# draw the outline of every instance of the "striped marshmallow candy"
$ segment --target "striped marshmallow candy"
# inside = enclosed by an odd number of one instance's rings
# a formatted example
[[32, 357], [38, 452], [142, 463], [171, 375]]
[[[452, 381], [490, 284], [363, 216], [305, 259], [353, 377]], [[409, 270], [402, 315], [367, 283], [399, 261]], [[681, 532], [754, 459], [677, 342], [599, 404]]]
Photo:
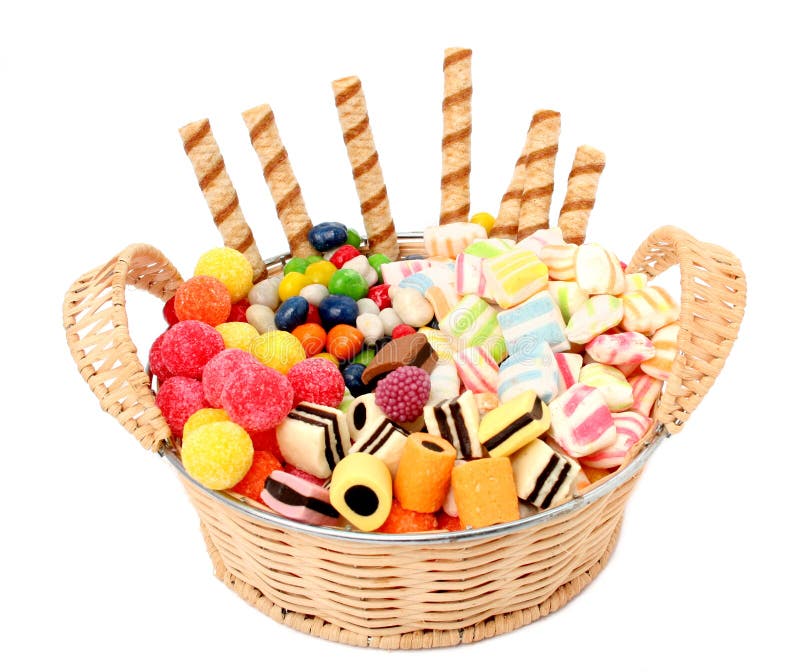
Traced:
[[487, 392], [497, 392], [499, 368], [496, 362], [487, 349], [481, 346], [467, 348], [454, 353], [454, 362], [461, 380], [466, 389], [476, 393]]
[[641, 372], [629, 377], [628, 381], [631, 385], [633, 393], [633, 403], [630, 410], [635, 411], [646, 417], [649, 417], [653, 406], [659, 395], [663, 386], [663, 382], [644, 373]]
[[680, 315], [680, 306], [665, 289], [655, 286], [649, 286], [641, 289], [626, 293], [622, 297], [624, 312], [622, 323], [623, 328], [627, 331], [636, 331], [648, 335], [652, 334], [662, 327], [677, 320]]
[[453, 284], [448, 283], [440, 286], [435, 285], [429, 288], [425, 291], [424, 296], [433, 307], [437, 321], [441, 321], [453, 308], [458, 302], [460, 298]]
[[442, 266], [432, 267], [412, 274], [402, 279], [398, 284], [399, 287], [409, 287], [415, 289], [424, 295], [429, 288], [454, 283], [455, 279], [455, 273]]
[[561, 352], [571, 349], [565, 334], [566, 325], [560, 312], [548, 291], [541, 291], [522, 303], [512, 308], [499, 312], [497, 316], [498, 322], [509, 353], [513, 354], [522, 351], [530, 351], [543, 342], [549, 344], [554, 352]]
[[423, 334], [432, 348], [437, 354], [439, 362], [452, 362], [455, 345], [453, 337], [441, 330], [425, 326], [418, 329], [418, 332]]
[[470, 294], [474, 294], [487, 299], [489, 295], [487, 279], [484, 266], [485, 262], [484, 258], [464, 253], [457, 255], [455, 262], [455, 289], [457, 293], [463, 295]]
[[485, 346], [497, 362], [501, 361], [507, 356], [507, 348], [499, 324], [496, 310], [480, 297], [473, 295], [466, 295], [459, 301], [440, 323], [440, 329], [453, 337], [456, 349], [462, 349], [475, 346]]
[[578, 382], [597, 388], [602, 394], [610, 410], [616, 412], [627, 410], [633, 405], [633, 394], [632, 387], [625, 377], [623, 373], [614, 367], [609, 365], [594, 362], [582, 366]]
[[551, 416], [551, 425], [548, 433], [553, 437], [564, 452], [571, 457], [579, 458], [612, 445], [616, 439], [616, 430], [611, 413], [600, 391], [594, 388], [579, 382], [574, 385], [551, 401], [549, 405]]
[[588, 301], [589, 295], [578, 286], [577, 282], [569, 281], [557, 281], [551, 280], [548, 284], [548, 291], [559, 309], [565, 322], [569, 322], [573, 314]]
[[497, 392], [501, 402], [505, 403], [525, 392], [531, 390], [546, 404], [557, 395], [559, 390], [559, 368], [550, 346], [543, 342], [530, 352], [521, 351], [510, 356], [500, 364], [499, 371]]
[[539, 254], [540, 260], [548, 266], [550, 280], [574, 281], [576, 278], [576, 257], [578, 249], [578, 245], [571, 243], [561, 243], [563, 244], [546, 245], [541, 248]]
[[430, 374], [430, 380], [431, 388], [429, 398], [427, 404], [434, 405], [445, 400], [454, 398], [459, 396], [461, 382], [455, 365], [451, 362], [443, 362], [441, 358]]
[[622, 295], [625, 290], [624, 272], [618, 259], [615, 255], [597, 243], [587, 243], [579, 246], [575, 259], [576, 279], [581, 288], [591, 295], [601, 294]]
[[484, 268], [487, 278], [489, 294], [501, 308], [509, 308], [520, 303], [537, 293], [547, 288], [548, 278], [548, 271], [547, 267], [536, 254], [528, 250], [516, 249], [488, 260], [484, 264]]
[[678, 321], [658, 329], [653, 335], [652, 339], [656, 352], [654, 357], [641, 363], [640, 368], [645, 374], [662, 381], [667, 380], [671, 373], [672, 365], [678, 353], [678, 336], [680, 327]]
[[558, 394], [565, 391], [579, 380], [580, 371], [583, 365], [583, 358], [581, 354], [575, 353], [557, 353], [554, 355], [559, 373]]
[[402, 279], [420, 271], [430, 268], [431, 262], [427, 260], [412, 259], [414, 260], [404, 260], [385, 263], [380, 267], [383, 283], [393, 286], [398, 284]]
[[655, 354], [655, 346], [646, 336], [637, 332], [624, 332], [615, 334], [599, 334], [586, 345], [586, 352], [597, 362], [612, 365], [637, 365], [643, 361], [652, 358]]
[[546, 228], [540, 229], [516, 243], [515, 249], [522, 250], [529, 250], [538, 255], [543, 246], [553, 244], [564, 244], [563, 231], [557, 227], [552, 228]]
[[623, 320], [623, 303], [620, 298], [606, 294], [599, 294], [590, 297], [585, 304], [578, 309], [572, 316], [567, 325], [566, 335], [573, 344], [586, 344], [596, 336], [616, 326]]
[[648, 280], [647, 274], [643, 273], [633, 273], [629, 274], [625, 274], [625, 293], [641, 289], [647, 286]]
[[469, 245], [464, 251], [467, 254], [478, 257], [485, 258], [489, 258], [494, 257], [509, 251], [516, 245], [514, 240], [502, 238], [488, 238], [484, 240], [478, 240]]
[[618, 467], [623, 463], [632, 447], [642, 439], [652, 424], [652, 420], [634, 411], [611, 413], [616, 430], [616, 441], [610, 446], [580, 458], [580, 463], [587, 467], [605, 469]]
[[482, 225], [462, 222], [455, 222], [443, 225], [427, 226], [423, 232], [424, 245], [428, 256], [441, 256], [455, 259], [468, 246], [476, 240], [488, 238], [486, 230]]

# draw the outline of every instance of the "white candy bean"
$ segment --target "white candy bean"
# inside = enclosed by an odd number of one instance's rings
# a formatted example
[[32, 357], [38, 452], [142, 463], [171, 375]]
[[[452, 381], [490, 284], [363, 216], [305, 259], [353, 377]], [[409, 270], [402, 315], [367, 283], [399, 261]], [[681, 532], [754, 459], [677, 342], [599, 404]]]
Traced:
[[362, 298], [357, 301], [358, 310], [360, 315], [363, 314], [368, 313], [376, 315], [379, 315], [380, 310], [376, 303], [372, 299], [368, 298]]
[[278, 286], [280, 283], [280, 278], [276, 277], [270, 277], [254, 285], [249, 292], [247, 297], [248, 301], [251, 305], [261, 305], [269, 307], [272, 311], [276, 310], [279, 304]]
[[431, 304], [417, 290], [410, 288], [399, 288], [395, 291], [392, 301], [392, 305], [402, 322], [416, 328], [423, 326], [430, 322], [434, 316], [434, 310]]
[[368, 345], [374, 345], [378, 340], [384, 336], [384, 324], [381, 318], [378, 314], [370, 313], [359, 314], [356, 320], [356, 327], [364, 335], [364, 342]]
[[360, 255], [349, 260], [342, 265], [342, 269], [349, 269], [354, 270], [360, 274], [365, 280], [368, 286], [372, 286], [377, 283], [378, 277], [377, 271], [370, 265], [367, 256]]
[[318, 307], [322, 300], [329, 295], [329, 291], [325, 285], [319, 284], [311, 284], [304, 287], [300, 290], [300, 296], [306, 299], [310, 304]]
[[379, 318], [383, 325], [385, 336], [390, 336], [395, 327], [403, 323], [396, 311], [392, 308], [385, 308], [379, 312]]
[[247, 308], [246, 314], [247, 322], [251, 325], [261, 334], [276, 329], [274, 318], [274, 312], [269, 306], [258, 304], [253, 304]]

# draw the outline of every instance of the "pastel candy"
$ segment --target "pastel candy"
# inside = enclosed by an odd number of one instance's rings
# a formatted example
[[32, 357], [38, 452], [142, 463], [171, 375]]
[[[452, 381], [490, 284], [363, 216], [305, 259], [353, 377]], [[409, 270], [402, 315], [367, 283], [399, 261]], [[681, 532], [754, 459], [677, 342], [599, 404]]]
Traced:
[[296, 521], [316, 525], [336, 525], [340, 514], [331, 504], [329, 491], [323, 487], [293, 474], [278, 469], [271, 472], [267, 478], [260, 496], [262, 501], [277, 513]]
[[586, 344], [593, 338], [619, 324], [623, 317], [623, 302], [620, 298], [605, 294], [598, 294], [590, 297], [585, 304], [578, 309], [572, 316], [567, 325], [566, 334], [568, 339], [574, 344]]
[[484, 298], [488, 296], [488, 283], [485, 268], [485, 258], [464, 253], [458, 255], [455, 261], [455, 289], [458, 294], [474, 294]]
[[371, 454], [358, 452], [350, 454], [338, 464], [332, 476], [330, 486], [330, 501], [334, 508], [357, 529], [364, 531], [373, 531], [385, 522], [391, 509], [392, 501], [392, 475], [384, 463]]
[[359, 255], [347, 261], [340, 268], [353, 270], [363, 277], [368, 286], [372, 286], [376, 284], [378, 280], [378, 273], [369, 262], [368, 258], [363, 255]]
[[486, 414], [481, 420], [478, 432], [479, 440], [491, 457], [499, 457], [508, 456], [546, 431], [550, 427], [551, 418], [548, 406], [532, 392], [528, 390]]
[[308, 402], [302, 402], [296, 406], [276, 428], [276, 435], [281, 454], [288, 463], [319, 478], [328, 478], [336, 464], [341, 460], [350, 448], [350, 437], [345, 414], [337, 409]]
[[644, 273], [632, 273], [630, 274], [625, 274], [625, 291], [626, 293], [641, 289], [647, 286], [648, 282], [648, 276]]
[[616, 430], [611, 413], [599, 389], [578, 382], [549, 403], [551, 421], [549, 433], [568, 456], [575, 458], [592, 453], [612, 445], [616, 439]]
[[649, 417], [653, 406], [659, 395], [663, 386], [663, 381], [640, 372], [628, 378], [628, 380], [632, 387], [633, 395], [633, 403], [630, 410], [635, 411], [646, 417]]
[[392, 307], [383, 308], [379, 313], [379, 318], [383, 325], [385, 336], [390, 336], [393, 330], [398, 326], [403, 323], [396, 310]]
[[548, 402], [558, 394], [559, 376], [558, 366], [552, 351], [546, 343], [542, 343], [529, 353], [522, 351], [509, 357], [500, 364], [498, 378], [498, 388], [497, 392], [501, 402], [506, 403], [525, 391], [532, 390], [544, 401]]
[[546, 288], [548, 281], [548, 271], [547, 267], [536, 254], [528, 250], [516, 249], [485, 261], [484, 267], [487, 278], [489, 293], [500, 307], [509, 308], [521, 302]]
[[486, 348], [477, 346], [455, 352], [453, 360], [460, 378], [466, 389], [477, 393], [482, 392], [497, 392], [499, 366]]
[[451, 480], [455, 503], [459, 518], [464, 526], [474, 528], [518, 520], [520, 516], [516, 491], [510, 460], [506, 457], [471, 460], [455, 466], [452, 471]]
[[486, 239], [487, 235], [485, 228], [478, 224], [456, 222], [439, 226], [429, 226], [423, 232], [423, 239], [426, 251], [429, 256], [441, 256], [455, 259], [459, 253], [463, 252], [465, 248], [478, 239]]
[[675, 322], [659, 329], [653, 334], [652, 339], [656, 352], [654, 357], [641, 363], [640, 368], [645, 374], [662, 381], [667, 380], [671, 373], [672, 365], [678, 353], [677, 341], [680, 327], [679, 323]]
[[610, 365], [593, 362], [582, 366], [578, 382], [597, 388], [602, 394], [610, 410], [616, 412], [629, 409], [633, 403], [633, 394], [632, 387], [622, 372]]
[[396, 471], [408, 432], [384, 416], [373, 421], [363, 428], [358, 438], [352, 445], [349, 454], [358, 453], [365, 453], [379, 458], [388, 468], [393, 478]]
[[496, 310], [480, 297], [473, 295], [467, 295], [460, 300], [440, 324], [440, 329], [454, 337], [457, 349], [462, 349], [474, 346], [484, 346], [491, 354], [498, 363], [507, 355], [506, 345], [501, 332]]
[[558, 370], [558, 393], [564, 392], [570, 387], [579, 381], [579, 377], [580, 371], [583, 365], [583, 358], [580, 354], [574, 353], [556, 353], [554, 356]]
[[464, 253], [478, 257], [485, 258], [489, 258], [494, 257], [511, 250], [516, 245], [514, 240], [502, 238], [490, 238], [483, 240], [477, 240], [465, 248]]
[[578, 245], [571, 243], [563, 243], [561, 244], [546, 245], [541, 248], [538, 254], [542, 262], [547, 265], [549, 272], [549, 277], [554, 280], [571, 281], [576, 279], [576, 257], [578, 249]]
[[398, 287], [392, 298], [392, 307], [395, 311], [402, 322], [416, 328], [423, 326], [430, 322], [434, 316], [433, 306], [428, 302], [420, 292], [412, 288], [402, 287]]
[[475, 393], [474, 396], [479, 414], [482, 416], [499, 406], [500, 402], [499, 398], [496, 393], [490, 392], [483, 392], [479, 393]]
[[625, 290], [625, 284], [624, 273], [620, 263], [616, 256], [597, 243], [587, 243], [579, 246], [575, 259], [576, 279], [580, 287], [590, 295], [601, 294], [621, 295]]
[[328, 289], [325, 285], [315, 283], [304, 286], [300, 290], [300, 296], [306, 299], [310, 305], [318, 306], [330, 293]]
[[[379, 315], [380, 309], [377, 304], [373, 299], [369, 298], [363, 298], [356, 301], [359, 315], [370, 313], [375, 315]], [[302, 289], [301, 294], [302, 296]]]
[[364, 343], [368, 345], [373, 345], [385, 335], [384, 327], [379, 315], [371, 313], [362, 313], [356, 319], [356, 328], [364, 335]]
[[518, 352], [531, 352], [541, 343], [547, 343], [555, 353], [568, 350], [570, 346], [565, 334], [566, 326], [560, 311], [548, 291], [541, 291], [522, 303], [510, 309], [498, 312], [497, 318], [508, 352], [513, 355]]
[[437, 321], [441, 322], [458, 302], [460, 298], [453, 284], [435, 285], [427, 289], [424, 295], [427, 301], [432, 305]]
[[557, 227], [552, 228], [546, 228], [540, 229], [528, 236], [517, 242], [515, 249], [524, 249], [529, 250], [538, 255], [541, 249], [544, 245], [555, 244], [564, 244], [563, 231]]
[[436, 353], [440, 362], [452, 362], [455, 345], [453, 337], [449, 334], [439, 329], [423, 326], [417, 332], [424, 335], [433, 349]]
[[358, 439], [365, 427], [386, 417], [382, 410], [376, 405], [374, 393], [367, 393], [359, 396], [352, 400], [347, 409], [346, 418], [351, 440]]
[[566, 324], [569, 321], [573, 314], [588, 301], [589, 295], [578, 286], [577, 282], [569, 281], [555, 281], [551, 280], [548, 284], [548, 290], [555, 303], [558, 307]]
[[632, 447], [643, 438], [652, 423], [651, 419], [633, 411], [612, 413], [616, 431], [616, 440], [611, 446], [580, 458], [581, 464], [588, 467], [604, 469], [619, 467], [624, 461]]
[[430, 374], [431, 389], [428, 401], [429, 404], [434, 404], [457, 397], [459, 394], [461, 383], [456, 367], [452, 362], [444, 362], [440, 361]]
[[469, 390], [457, 398], [449, 399], [433, 404], [426, 405], [423, 411], [427, 431], [436, 436], [444, 438], [456, 448], [459, 457], [466, 459], [473, 459], [485, 456], [478, 434], [480, 418], [478, 409], [474, 394]]
[[538, 438], [513, 453], [510, 457], [518, 497], [541, 509], [546, 509], [560, 504], [572, 498], [573, 487], [577, 487], [577, 479], [581, 471], [580, 465], [572, 459], [558, 454], [546, 443]]
[[386, 263], [380, 266], [383, 283], [391, 285], [397, 285], [402, 279], [420, 271], [430, 268], [431, 264], [429, 260], [416, 259], [411, 260], [403, 260]]
[[455, 272], [447, 270], [445, 267], [437, 266], [415, 273], [404, 278], [398, 283], [397, 287], [409, 287], [415, 289], [424, 295], [427, 290], [431, 287], [439, 285], [450, 284], [455, 282]]
[[662, 327], [677, 320], [680, 315], [680, 307], [665, 289], [655, 286], [649, 286], [641, 289], [626, 293], [622, 297], [624, 308], [624, 314], [621, 326], [627, 331], [636, 331], [648, 335], [652, 334]]
[[599, 334], [586, 345], [586, 352], [597, 362], [612, 365], [637, 365], [643, 361], [652, 358], [655, 354], [655, 346], [646, 336], [637, 332], [624, 332], [616, 334]]

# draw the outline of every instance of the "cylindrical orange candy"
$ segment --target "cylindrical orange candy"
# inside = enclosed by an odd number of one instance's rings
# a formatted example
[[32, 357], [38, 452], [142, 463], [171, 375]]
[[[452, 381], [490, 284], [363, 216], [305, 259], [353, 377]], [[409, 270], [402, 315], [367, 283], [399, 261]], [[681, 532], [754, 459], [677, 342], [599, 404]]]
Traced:
[[327, 351], [336, 357], [340, 360], [345, 360], [352, 359], [360, 350], [363, 344], [364, 338], [363, 334], [357, 328], [344, 324], [335, 325], [328, 333], [327, 338]]
[[509, 457], [490, 457], [468, 461], [453, 468], [451, 480], [459, 517], [464, 525], [475, 528], [512, 521], [519, 519], [519, 509], [518, 500], [511, 463]]
[[403, 508], [422, 513], [434, 513], [442, 507], [449, 488], [451, 475], [457, 452], [453, 445], [440, 437], [418, 431], [408, 436], [400, 458], [394, 481], [394, 495]]

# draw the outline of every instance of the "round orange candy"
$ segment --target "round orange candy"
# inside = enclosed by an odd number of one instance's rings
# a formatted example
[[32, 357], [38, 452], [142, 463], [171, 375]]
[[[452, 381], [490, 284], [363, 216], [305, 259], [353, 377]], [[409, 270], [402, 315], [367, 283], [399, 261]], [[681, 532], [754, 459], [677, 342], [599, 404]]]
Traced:
[[300, 342], [306, 353], [307, 357], [311, 357], [322, 352], [326, 345], [326, 333], [321, 325], [313, 323], [306, 323], [297, 327], [291, 332]]
[[340, 360], [345, 360], [353, 358], [361, 349], [364, 339], [363, 335], [357, 328], [344, 324], [335, 325], [328, 333], [326, 350]]

